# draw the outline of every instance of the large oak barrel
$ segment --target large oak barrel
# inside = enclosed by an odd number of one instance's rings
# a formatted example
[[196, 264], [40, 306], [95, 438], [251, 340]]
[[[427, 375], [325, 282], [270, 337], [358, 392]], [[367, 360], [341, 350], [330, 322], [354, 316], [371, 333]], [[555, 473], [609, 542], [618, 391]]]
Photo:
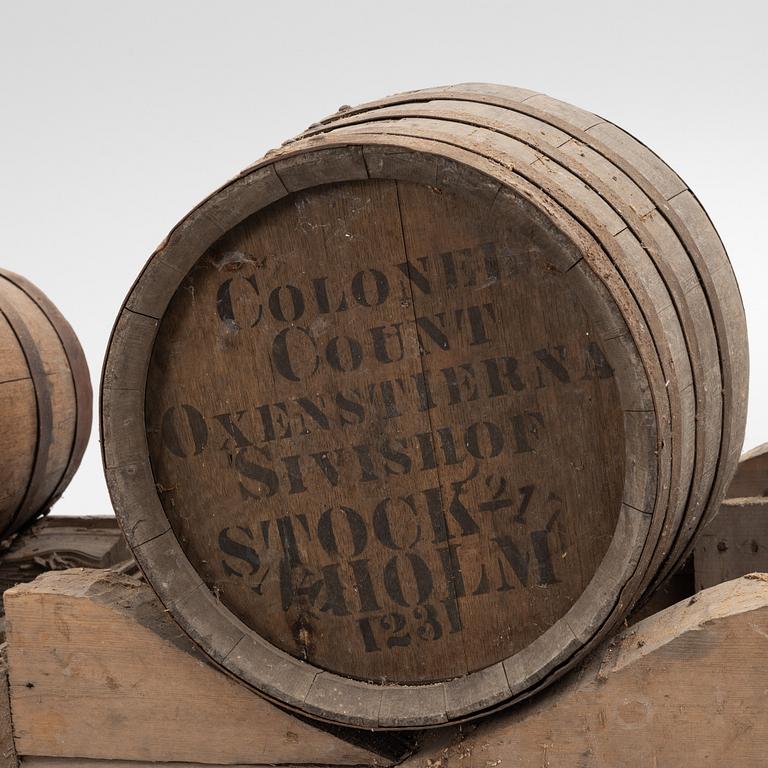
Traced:
[[92, 417], [92, 393], [88, 369], [81, 347], [71, 327], [50, 300], [25, 278], [5, 270], [0, 270], [0, 535], [4, 538], [16, 532], [35, 518], [46, 513], [64, 491], [79, 465], [89, 437]]
[[521, 89], [473, 84], [403, 94], [337, 113], [259, 161], [205, 200], [179, 224], [147, 263], [118, 316], [104, 369], [102, 416], [104, 462], [114, 505], [137, 560], [171, 615], [214, 661], [262, 694], [312, 716], [364, 728], [412, 728], [454, 722], [518, 700], [553, 681], [620, 623], [633, 605], [685, 559], [697, 530], [716, 508], [734, 471], [743, 438], [747, 389], [746, 331], [739, 292], [723, 246], [701, 206], [677, 175], [646, 147], [610, 122], [559, 101]]

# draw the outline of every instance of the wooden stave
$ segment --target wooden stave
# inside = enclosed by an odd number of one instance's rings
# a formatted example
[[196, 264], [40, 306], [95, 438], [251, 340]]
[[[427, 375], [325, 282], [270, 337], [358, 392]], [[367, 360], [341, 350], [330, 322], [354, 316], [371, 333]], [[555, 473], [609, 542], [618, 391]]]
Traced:
[[93, 410], [93, 394], [90, 382], [90, 374], [85, 356], [79, 341], [73, 329], [61, 312], [43, 292], [23, 276], [0, 269], [0, 275], [10, 279], [35, 302], [54, 328], [60, 340], [68, 361], [73, 380], [77, 411], [76, 417], [75, 434], [67, 466], [58, 485], [43, 505], [46, 510], [52, 506], [62, 494], [77, 470], [84, 454], [90, 435]]
[[[337, 113], [309, 127], [308, 131], [318, 130], [342, 117], [363, 113], [381, 106], [442, 98], [472, 101], [504, 107], [539, 118], [581, 140], [622, 169], [652, 200], [683, 242], [704, 285], [719, 339], [724, 339], [720, 348], [724, 398], [721, 455], [708, 504], [697, 520], [687, 521], [686, 531], [691, 540], [686, 546], [685, 536], [679, 537], [653, 588], [681, 565], [690, 553], [696, 533], [717, 513], [720, 498], [724, 493], [736, 467], [745, 429], [748, 382], [748, 357], [744, 311], [730, 262], [714, 227], [694, 196], [696, 214], [703, 219], [698, 233], [691, 232], [671, 200], [679, 195], [691, 194], [675, 172], [646, 146], [614, 124], [571, 105], [526, 89], [478, 83], [469, 83], [399, 94], [352, 108], [343, 108]], [[613, 133], [613, 146], [589, 131], [601, 132], [604, 125]], [[626, 162], [622, 156], [629, 149], [635, 157], [635, 164]], [[656, 194], [655, 189], [663, 185], [668, 195]], [[622, 148], [622, 154], [615, 149], [617, 136]], [[722, 272], [725, 280], [715, 280], [714, 275]], [[712, 241], [707, 249], [707, 238]]]
[[[3, 288], [11, 293], [3, 299], [2, 311], [16, 336], [16, 340], [23, 352], [33, 387], [32, 396], [35, 404], [37, 436], [26, 490], [22, 499], [3, 527], [3, 535], [10, 535], [22, 529], [39, 516], [46, 514], [65, 489], [78, 467], [87, 443], [90, 429], [92, 396], [88, 369], [81, 347], [71, 327], [48, 297], [24, 277], [0, 268], [0, 278]], [[70, 411], [74, 414], [72, 436], [65, 436], [66, 444], [54, 449], [65, 452], [66, 462], [59, 470], [51, 469], [52, 458], [49, 451], [58, 419]], [[42, 344], [54, 346], [66, 372], [51, 370], [52, 360], [45, 356]], [[58, 384], [51, 390], [52, 378], [65, 374], [65, 402], [59, 402]], [[37, 327], [36, 331], [28, 328], [30, 319]], [[56, 398], [55, 402], [51, 400], [52, 393]]]
[[[676, 274], [663, 262], [659, 264], [658, 246], [640, 219], [642, 211], [635, 212], [631, 202], [619, 200], [618, 195], [601, 183], [589, 170], [584, 160], [584, 173], [580, 172], [578, 163], [558, 152], [557, 138], [550, 137], [542, 141], [536, 129], [551, 126], [538, 120], [506, 108], [492, 108], [520, 117], [531, 123], [530, 133], [523, 134], [504, 124], [504, 117], [494, 121], [486, 114], [477, 114], [472, 109], [489, 108], [485, 103], [453, 101], [399, 103], [394, 107], [383, 107], [378, 109], [371, 105], [364, 111], [352, 110], [352, 117], [343, 112], [302, 135], [309, 136], [346, 126], [368, 124], [374, 121], [421, 117], [447, 120], [479, 127], [486, 127], [494, 133], [491, 139], [499, 135], [509, 136], [541, 152], [567, 168], [609, 202], [618, 215], [623, 215], [626, 225], [636, 233], [648, 252], [652, 254], [675, 298], [675, 302], [687, 328], [686, 337], [689, 349], [693, 348], [692, 361], [699, 371], [697, 378], [705, 380], [697, 389], [697, 423], [709, 418], [713, 423], [708, 427], [712, 435], [706, 438], [702, 430], [697, 430], [697, 455], [705, 453], [704, 467], [697, 461], [693, 482], [695, 487], [703, 472], [707, 478], [713, 474], [716, 455], [707, 462], [706, 452], [714, 440], [719, 443], [720, 423], [719, 405], [720, 377], [717, 343], [711, 323], [706, 329], [696, 325], [691, 319], [686, 304], [691, 289], [682, 294]], [[717, 394], [708, 410], [703, 398], [707, 390]], [[676, 535], [682, 524], [682, 515], [678, 514], [677, 524], [671, 526], [669, 538]], [[706, 346], [700, 345], [696, 332], [705, 336]], [[699, 363], [701, 347], [709, 354]], [[700, 497], [693, 508], [698, 508], [704, 504], [704, 499]], [[660, 547], [659, 560], [667, 554], [664, 547]], [[452, 105], [465, 112], [452, 111]], [[676, 238], [675, 233], [670, 229], [668, 234]], [[700, 302], [707, 301], [702, 292]], [[693, 505], [687, 504], [688, 514]], [[578, 142], [572, 138], [565, 143]], [[682, 249], [682, 245], [675, 239], [675, 243]], [[701, 496], [709, 490], [705, 487]], [[651, 213], [644, 213], [644, 219]]]
[[[667, 284], [672, 283], [673, 294], [676, 298], [679, 313], [683, 321], [687, 344], [689, 349], [693, 346], [696, 352], [698, 348], [696, 333], [697, 329], [692, 322], [684, 301], [684, 295], [681, 301], [681, 291], [678, 283], [676, 292], [675, 287], [676, 275], [667, 269], [665, 274], [663, 261], [660, 265], [658, 256], [654, 261], [660, 270]], [[388, 129], [391, 125], [393, 131], [398, 132], [408, 133], [405, 120], [401, 121], [402, 126], [398, 123], [391, 122], [392, 116], [386, 119], [378, 117], [378, 111], [372, 110], [364, 114], [365, 121], [354, 121], [352, 130], [363, 131], [369, 127], [372, 132], [376, 132], [384, 119]], [[686, 494], [682, 494], [671, 521], [667, 526], [666, 538], [668, 542], [676, 536], [683, 522], [684, 517], [690, 506], [686, 504]], [[659, 250], [653, 239], [637, 219], [633, 222], [631, 217], [625, 214], [627, 221], [623, 221], [628, 229], [632, 229], [637, 233], [646, 251], [651, 252]], [[329, 132], [341, 131], [346, 127], [350, 126], [350, 122], [344, 118], [339, 118], [339, 120], [325, 126], [324, 136]], [[712, 467], [705, 467], [703, 471], [699, 456], [695, 465], [692, 479], [694, 483], [701, 478], [704, 470], [705, 474], [705, 481], [712, 471]], [[655, 573], [658, 569], [658, 565], [667, 553], [669, 546], [661, 542], [656, 558], [657, 565], [649, 571]], [[706, 409], [702, 414], [697, 408], [697, 416], [688, 420], [692, 425], [706, 418], [709, 414]], [[697, 388], [700, 393], [709, 384], [710, 388], [714, 387], [713, 391], [720, 393], [719, 376], [718, 381], [714, 383], [705, 381], [704, 387]], [[490, 129], [494, 132], [488, 135], [493, 139], [503, 133], [498, 126], [494, 126]], [[610, 191], [597, 189], [597, 193], [607, 199], [611, 199]], [[704, 438], [703, 430], [697, 429], [697, 445], [700, 445]], [[698, 365], [698, 376], [702, 377], [701, 364]], [[699, 491], [707, 494], [709, 488], [705, 487]], [[719, 438], [719, 429], [716, 429], [715, 439]], [[586, 185], [587, 178], [579, 176]], [[449, 135], [453, 133], [450, 128], [446, 131]], [[719, 421], [719, 413], [715, 412], [715, 416]], [[486, 155], [479, 148], [475, 150]], [[692, 362], [699, 362], [696, 356]], [[699, 499], [698, 504], [702, 504], [703, 500]], [[618, 214], [619, 212], [615, 205], [614, 208]], [[544, 176], [544, 183], [546, 183], [546, 176]], [[393, 115], [396, 120], [398, 115]], [[528, 174], [528, 178], [534, 179]], [[468, 138], [466, 144], [470, 143]], [[410, 118], [416, 115], [409, 115]], [[317, 135], [316, 132], [310, 135]], [[339, 124], [339, 128], [334, 127]], [[477, 125], [475, 122], [470, 124]]]
[[[105, 409], [103, 399], [102, 418], [102, 430], [105, 437], [103, 444], [105, 451], [105, 464], [107, 467], [108, 476], [110, 474], [109, 443], [110, 432], [109, 417], [104, 418], [110, 404], [108, 394], [114, 385], [118, 384], [120, 389], [126, 392], [123, 388], [127, 382], [124, 378], [117, 377], [112, 363], [111, 356], [114, 352], [116, 348], [113, 343], [110, 348], [110, 354], [105, 364], [103, 379], [105, 386], [103, 390], [103, 395], [107, 400]], [[121, 323], [124, 317], [132, 315], [134, 320], [141, 318], [145, 321], [148, 321], [156, 326], [153, 314], [158, 314], [158, 310], [144, 304], [137, 304], [132, 300], [136, 298], [129, 296], [125, 306], [125, 311], [118, 321], [113, 336], [113, 340], [119, 338], [125, 329], [121, 330]], [[123, 481], [113, 473], [110, 484], [111, 491], [116, 499], [116, 503], [118, 514], [121, 515], [120, 499], [119, 501], [120, 489], [115, 487]], [[145, 531], [144, 536], [151, 540], [164, 535], [162, 531], [158, 532], [160, 529], [150, 532], [149, 530]], [[153, 264], [149, 263], [146, 268], [144, 274], [147, 275], [152, 272]], [[139, 379], [132, 382], [134, 385], [141, 386], [141, 380], [139, 376]], [[366, 727], [376, 727], [376, 724], [368, 723]], [[184, 275], [179, 271], [177, 274], [179, 280]], [[378, 723], [378, 727], [387, 727], [386, 724]], [[133, 378], [133, 373], [128, 373], [127, 378]], [[157, 297], [149, 299], [150, 305]], [[139, 444], [146, 441], [139, 438], [138, 441]], [[271, 155], [265, 162], [275, 158]], [[120, 423], [124, 424], [125, 420], [121, 418]], [[359, 722], [352, 725], [364, 725]], [[398, 724], [388, 726], [396, 728]], [[135, 286], [140, 287], [140, 280]], [[139, 556], [140, 563], [144, 557]], [[131, 521], [122, 521], [127, 524]], [[151, 334], [151, 329], [147, 332]], [[149, 344], [151, 342], [147, 341], [145, 343]], [[133, 303], [133, 309], [130, 307]], [[140, 452], [140, 444], [138, 447]], [[146, 563], [142, 563], [146, 567]]]
[[[685, 501], [685, 491], [679, 495], [676, 507], [673, 507], [678, 520], [680, 519]], [[687, 419], [683, 418], [678, 420], [678, 426], [681, 422], [685, 425], [690, 425], [693, 420], [691, 413], [691, 418]], [[665, 524], [668, 534], [673, 534], [676, 530], [674, 526], [666, 523]], [[674, 376], [674, 366], [672, 369], [668, 369], [668, 376], [670, 381], [672, 381]], [[402, 131], [403, 135], [408, 135], [408, 130], [397, 128], [396, 131]], [[678, 355], [678, 360], [682, 360], [683, 366], [685, 363], [685, 358]], [[652, 569], [649, 569], [648, 574], [648, 579], [652, 578]], [[340, 130], [341, 137], [350, 135]], [[661, 331], [663, 327], [659, 327], [656, 331]], [[690, 460], [694, 457], [688, 456]], [[650, 300], [647, 304], [651, 304]], [[583, 214], [581, 218], [583, 221]]]
[[[710, 301], [721, 344], [720, 349], [724, 354], [723, 370], [725, 399], [722, 459], [718, 466], [709, 503], [696, 520], [694, 514], [686, 518], [677, 541], [652, 589], [659, 584], [687, 559], [695, 543], [695, 536], [717, 512], [719, 505], [737, 465], [745, 430], [748, 381], [748, 359], [746, 321], [739, 290], [730, 262], [711, 220], [695, 196], [665, 162], [644, 144], [609, 121], [603, 120], [585, 130], [602, 135], [603, 146], [609, 133], [615, 143], [617, 138], [624, 152], [628, 146], [649, 171], [658, 177], [673, 178], [684, 188], [668, 198], [665, 214], [683, 242], [707, 287], [707, 296]], [[549, 97], [538, 96], [528, 99], [531, 103], [546, 101], [551, 108], [564, 114], [568, 120], [572, 114], [591, 114]], [[681, 198], [689, 202], [687, 214], [680, 204]], [[615, 152], [609, 148], [607, 152], [601, 150], [606, 156]]]

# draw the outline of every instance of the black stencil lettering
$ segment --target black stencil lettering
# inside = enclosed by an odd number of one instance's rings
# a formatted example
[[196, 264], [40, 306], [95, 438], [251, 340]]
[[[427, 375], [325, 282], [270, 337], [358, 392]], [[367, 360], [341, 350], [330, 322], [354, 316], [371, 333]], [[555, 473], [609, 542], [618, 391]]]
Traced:
[[528, 576], [530, 556], [527, 552], [524, 556], [517, 546], [508, 535], [493, 537], [492, 541], [497, 544], [504, 558], [497, 558], [497, 563], [501, 585], [497, 589], [497, 591], [507, 591], [513, 589], [507, 577], [507, 572], [505, 567], [505, 563], [512, 568], [515, 575], [523, 586], [528, 586]]
[[[504, 445], [504, 437], [500, 428], [491, 422], [480, 422], [471, 424], [467, 429], [465, 435], [465, 445], [469, 453], [474, 457], [478, 459], [486, 459], [493, 458], [502, 452]], [[485, 434], [485, 439], [481, 439], [481, 432]]]
[[[244, 434], [241, 430], [238, 425], [241, 421], [245, 411], [241, 410], [234, 414], [226, 413], [213, 416], [229, 435], [235, 439], [235, 447], [238, 449], [254, 445]], [[230, 440], [226, 439], [219, 448], [225, 452], [230, 450]]]
[[363, 618], [358, 620], [358, 625], [363, 641], [366, 652], [375, 652], [380, 650], [373, 632], [369, 618]]
[[[268, 301], [269, 309], [272, 316], [279, 321], [292, 323], [301, 318], [305, 310], [305, 305], [303, 296], [300, 290], [296, 287], [292, 285], [278, 286], [271, 291]], [[291, 308], [288, 314], [285, 313], [281, 296], [284, 288], [290, 297]]]
[[[203, 415], [191, 405], [183, 404], [179, 408], [185, 415], [188, 427], [191, 433], [194, 449], [193, 455], [196, 456], [202, 453], [207, 444], [208, 436], [208, 428]], [[182, 446], [182, 441], [176, 426], [174, 415], [177, 409], [172, 406], [164, 412], [161, 422], [161, 439], [166, 448], [174, 455], [180, 458], [186, 458], [190, 455]]]
[[537, 561], [539, 577], [538, 582], [541, 585], [557, 584], [560, 580], [555, 576], [551, 553], [549, 547], [549, 530], [538, 530], [531, 533], [531, 538], [534, 555]]
[[[329, 452], [322, 452], [310, 454], [311, 457], [322, 472], [324, 476], [333, 487], [337, 487], [339, 480], [339, 472], [337, 468], [331, 461], [329, 457]], [[342, 456], [342, 450], [336, 450], [335, 455], [337, 464], [340, 463]]]
[[535, 489], [535, 485], [527, 485], [521, 487], [518, 489], [522, 497], [518, 510], [514, 518], [514, 522], [519, 523], [525, 523], [525, 516], [530, 503], [531, 498]]
[[[277, 334], [272, 343], [272, 359], [274, 367], [281, 376], [290, 381], [298, 382], [311, 376], [318, 370], [320, 360], [315, 342], [308, 330], [298, 326], [293, 326], [283, 330]], [[309, 358], [312, 361], [302, 375], [294, 369], [289, 352], [288, 337], [292, 332], [305, 338], [311, 346]]]
[[[540, 349], [535, 351], [534, 355], [557, 380], [563, 383], [570, 383], [570, 376], [562, 361], [566, 359], [566, 349], [562, 346], [557, 346], [553, 348], [557, 354], [557, 358], [547, 349]], [[537, 371], [539, 383], [538, 388], [546, 386], [543, 377], [541, 367], [537, 367]]]
[[539, 428], [544, 426], [544, 422], [542, 414], [538, 412], [527, 412], [515, 415], [512, 420], [514, 434], [516, 446], [515, 452], [520, 453], [531, 452], [534, 448], [531, 442], [539, 437]]
[[[401, 390], [404, 390], [404, 385], [401, 379], [397, 379], [393, 381], [383, 381], [379, 383], [378, 387], [381, 394], [383, 404], [385, 408], [385, 419], [399, 418], [402, 414], [397, 406], [394, 385], [395, 381]], [[372, 401], [374, 400], [376, 385], [369, 385], [369, 394]]]
[[[427, 295], [431, 294], [431, 288], [429, 280], [426, 276], [423, 271], [419, 271], [412, 263], [407, 261], [397, 264], [397, 267], [408, 280], [411, 285], [418, 287], [422, 294]], [[428, 257], [421, 257], [417, 260], [421, 263], [422, 270], [426, 271], [428, 261]]]
[[323, 604], [320, 608], [320, 612], [330, 612], [336, 616], [345, 616], [350, 614], [344, 595], [344, 588], [339, 575], [339, 564], [326, 565], [321, 569], [322, 579], [325, 595], [325, 600]]
[[339, 372], [345, 373], [353, 371], [358, 369], [362, 363], [363, 359], [363, 350], [361, 344], [355, 339], [348, 337], [334, 337], [328, 342], [325, 352], [326, 359], [333, 369]]
[[458, 551], [461, 545], [456, 545], [448, 544], [447, 546], [436, 550], [439, 556], [449, 593], [453, 595], [457, 598], [464, 597], [466, 593], [464, 581], [459, 562]]
[[336, 393], [334, 399], [336, 404], [339, 409], [339, 419], [342, 426], [347, 426], [361, 424], [365, 419], [365, 411], [361, 401], [360, 392], [354, 391], [349, 394], [359, 399], [357, 401], [340, 392]]
[[[306, 415], [310, 416], [315, 424], [324, 430], [329, 430], [331, 426], [328, 416], [325, 413], [315, 402], [306, 397], [298, 397], [293, 401], [302, 409]], [[303, 415], [301, 418], [303, 428], [302, 433], [309, 434], [312, 430], [307, 427]], [[324, 404], [320, 396], [321, 404]]]
[[[458, 366], [458, 370], [454, 367], [445, 368], [441, 370], [446, 382], [449, 394], [449, 405], [454, 405], [463, 402], [472, 402], [478, 400], [479, 396], [479, 392], [475, 378], [475, 372], [471, 363], [465, 363]], [[462, 388], [467, 395], [462, 398]]]
[[437, 468], [437, 464], [432, 433], [420, 433], [415, 436], [422, 460], [421, 471]]
[[323, 587], [323, 580], [316, 577], [314, 573], [302, 565], [291, 566], [287, 558], [283, 558], [280, 563], [279, 572], [279, 579], [282, 611], [286, 612], [297, 602], [304, 602], [313, 608]]
[[452, 430], [448, 427], [442, 427], [437, 430], [438, 436], [443, 453], [445, 457], [445, 463], [450, 466], [463, 463], [464, 457], [459, 458], [456, 450], [456, 446]]
[[278, 533], [288, 567], [294, 567], [301, 564], [302, 562], [291, 519], [287, 516], [283, 516], [276, 519]]
[[386, 438], [383, 443], [381, 449], [381, 455], [386, 460], [384, 467], [387, 476], [408, 474], [411, 470], [411, 460], [409, 455], [401, 450], [397, 450], [397, 446], [402, 449], [406, 447], [403, 439], [394, 439]]
[[607, 359], [603, 351], [596, 342], [589, 342], [587, 349], [587, 355], [585, 372], [582, 378], [584, 380], [597, 378], [602, 379], [607, 379], [613, 377], [614, 372]]
[[425, 335], [441, 350], [446, 351], [450, 349], [450, 343], [448, 337], [445, 332], [445, 312], [440, 312], [433, 316], [440, 324], [440, 328], [431, 318], [425, 317], [416, 317], [416, 322], [419, 340], [421, 354], [425, 355], [429, 355], [430, 351], [425, 343]]
[[[374, 355], [377, 361], [383, 364], [387, 364], [401, 361], [405, 355], [405, 349], [401, 331], [402, 323], [392, 323], [388, 325], [372, 327], [369, 331], [372, 338]], [[395, 340], [395, 350], [393, 355], [392, 348], [392, 340]]]
[[[389, 294], [389, 284], [385, 274], [375, 269], [368, 269], [356, 273], [352, 279], [351, 284], [352, 294], [356, 302], [362, 306], [369, 308], [373, 306], [379, 306], [385, 302]], [[368, 296], [366, 290], [366, 280], [365, 278], [368, 273], [373, 277], [376, 294], [372, 301]]]
[[411, 375], [416, 387], [416, 392], [419, 399], [418, 411], [425, 412], [437, 406], [432, 397], [429, 386], [428, 375], [426, 372], [420, 372]]
[[[483, 316], [483, 310], [494, 323], [496, 322], [495, 310], [492, 304], [487, 303], [481, 306], [471, 306], [466, 309], [467, 316], [469, 321], [471, 336], [470, 346], [475, 346], [490, 343], [491, 340], [487, 332]], [[461, 328], [461, 309], [456, 310], [457, 327]]]
[[[338, 508], [328, 508], [320, 516], [317, 529], [318, 539], [326, 553], [332, 556], [357, 557], [366, 549], [368, 538], [368, 532], [365, 522], [359, 513], [350, 507], [343, 506]], [[347, 526], [352, 547], [352, 551], [348, 553], [341, 553], [334, 527], [334, 512], [341, 512]]]
[[303, 478], [300, 461], [301, 457], [298, 455], [293, 455], [280, 458], [285, 466], [289, 482], [289, 494], [295, 494], [302, 493], [307, 490]]
[[370, 453], [370, 446], [366, 445], [360, 445], [358, 446], [353, 446], [361, 471], [361, 481], [366, 482], [375, 481], [379, 479], [376, 473]]
[[[386, 497], [375, 506], [372, 520], [374, 533], [379, 542], [388, 548], [394, 550], [411, 549], [421, 540], [421, 527], [415, 523], [413, 536], [410, 542], [399, 543], [396, 539], [389, 516], [390, 511], [393, 500]], [[415, 521], [419, 518], [413, 496], [409, 495], [396, 500], [402, 503], [401, 509], [409, 510]], [[402, 523], [395, 527], [398, 534], [402, 534], [405, 527]]]
[[[327, 286], [327, 277], [320, 277], [312, 280], [316, 303], [320, 314], [327, 314], [331, 312]], [[345, 293], [342, 296], [334, 312], [341, 312], [348, 310], [348, 302]]]
[[392, 613], [384, 616], [380, 619], [380, 624], [381, 628], [391, 633], [387, 638], [387, 648], [410, 646], [411, 641], [411, 637], [409, 633], [402, 634], [406, 627], [406, 619], [401, 613]]
[[[242, 326], [235, 317], [231, 291], [234, 278], [230, 278], [221, 283], [217, 291], [216, 306], [218, 316], [224, 323], [228, 329], [234, 332], [240, 331]], [[251, 275], [242, 279], [254, 291], [257, 296], [259, 295], [258, 287], [255, 276]], [[263, 315], [263, 308], [260, 302], [255, 317], [248, 325], [253, 328], [259, 323]]]
[[360, 605], [360, 610], [364, 612], [380, 611], [380, 606], [377, 600], [369, 569], [369, 561], [365, 559], [350, 561], [355, 585], [355, 590], [357, 594]]
[[[413, 582], [409, 579], [407, 583], [415, 584], [417, 594], [416, 603], [421, 604], [427, 601], [432, 593], [433, 585], [432, 575], [425, 561], [417, 553], [407, 552], [404, 556], [410, 567], [413, 577]], [[399, 569], [399, 564], [403, 555], [394, 555], [384, 567], [383, 576], [384, 585], [388, 595], [394, 602], [403, 607], [408, 607], [412, 604], [408, 602], [403, 589]]]
[[521, 391], [526, 387], [516, 370], [518, 363], [516, 358], [506, 356], [504, 357], [486, 359], [481, 361], [486, 368], [487, 376], [490, 387], [489, 398], [506, 395], [507, 391], [504, 385], [504, 380], [513, 391]]
[[242, 449], [235, 454], [234, 463], [235, 469], [242, 475], [261, 484], [262, 489], [254, 490], [240, 481], [239, 486], [243, 498], [248, 499], [268, 498], [274, 495], [279, 487], [279, 478], [273, 469], [261, 465], [249, 460], [245, 454], [251, 449]]
[[436, 611], [432, 605], [428, 603], [423, 606], [414, 608], [413, 614], [415, 619], [424, 622], [416, 628], [416, 634], [421, 639], [435, 641], [440, 639], [443, 633], [442, 626], [437, 617]]
[[[218, 539], [219, 549], [225, 554], [237, 559], [250, 566], [249, 576], [254, 574], [261, 568], [261, 560], [256, 550], [249, 546], [233, 539], [230, 535], [230, 528], [226, 527], [220, 531]], [[227, 576], [235, 576], [242, 577], [243, 573], [229, 564], [226, 560], [222, 559], [222, 565]], [[254, 537], [250, 528], [237, 525], [237, 529], [252, 541]]]

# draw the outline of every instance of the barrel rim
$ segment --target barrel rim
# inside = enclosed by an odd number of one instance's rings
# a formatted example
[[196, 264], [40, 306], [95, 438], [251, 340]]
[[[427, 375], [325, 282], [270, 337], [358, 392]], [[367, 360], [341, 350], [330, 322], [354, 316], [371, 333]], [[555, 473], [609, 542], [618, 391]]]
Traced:
[[[116, 512], [139, 563], [175, 620], [218, 664], [266, 695], [305, 712], [359, 727], [409, 727], [439, 724], [511, 699], [543, 677], [542, 667], [554, 668], [568, 655], [588, 641], [605, 616], [574, 609], [585, 599], [599, 598], [611, 610], [637, 562], [646, 541], [657, 493], [655, 471], [643, 491], [643, 504], [621, 506], [622, 536], [633, 542], [631, 558], [614, 535], [611, 568], [615, 583], [607, 589], [609, 573], [601, 573], [607, 554], [588, 587], [564, 617], [522, 651], [506, 660], [453, 681], [415, 685], [385, 685], [355, 681], [305, 663], [269, 644], [218, 603], [192, 567], [175, 538], [157, 496], [149, 464], [144, 421], [144, 391], [151, 350], [163, 309], [188, 271], [211, 243], [242, 219], [297, 189], [286, 189], [278, 170], [287, 163], [303, 163], [308, 186], [351, 179], [364, 163], [363, 146], [323, 139], [272, 154], [215, 193], [183, 220], [152, 258], [129, 294], [110, 341], [102, 376], [102, 452], [109, 486]], [[644, 456], [656, 455], [656, 423], [648, 418], [636, 438]], [[350, 713], [349, 701], [360, 700], [361, 692], [379, 694], [378, 705]], [[109, 455], [113, 435], [127, 436], [133, 456]], [[625, 387], [619, 387], [624, 412], [628, 390], [640, 389], [634, 367]], [[536, 664], [532, 675], [525, 661], [538, 652], [548, 657], [546, 665]], [[472, 174], [485, 176], [499, 187], [512, 187], [465, 164]], [[142, 291], [152, 291], [147, 303], [155, 302], [155, 313], [142, 303]], [[516, 672], [523, 675], [518, 685], [510, 687], [509, 677]], [[127, 409], [113, 408], [120, 397], [130, 401]], [[646, 395], [636, 393], [642, 401], [651, 388], [641, 366]], [[315, 689], [323, 705], [307, 703]], [[628, 475], [637, 467], [625, 461], [625, 489]], [[336, 693], [336, 701], [329, 701], [329, 685]], [[404, 691], [419, 693], [406, 702]], [[624, 442], [630, 454], [632, 434]]]
[[[582, 142], [619, 168], [651, 199], [683, 244], [704, 286], [712, 317], [719, 343], [723, 404], [721, 419], [720, 454], [711, 484], [710, 494], [698, 519], [682, 526], [648, 592], [656, 588], [691, 554], [695, 538], [717, 512], [718, 504], [736, 470], [745, 430], [749, 359], [743, 303], [728, 256], [717, 231], [708, 215], [686, 183], [658, 154], [629, 132], [606, 119], [537, 91], [512, 86], [477, 82], [467, 82], [399, 93], [340, 110], [310, 125], [300, 137], [307, 137], [332, 129], [338, 121], [384, 107], [435, 100], [464, 101], [504, 108], [538, 119]], [[686, 223], [676, 201], [690, 197], [720, 246], [721, 254], [706, 254], [699, 235]], [[617, 131], [630, 142], [634, 151], [642, 157], [642, 168], [622, 156], [600, 135], [603, 127]], [[720, 293], [717, 286], [727, 282], [737, 293], [729, 297], [727, 288]], [[721, 262], [712, 270], [707, 262], [714, 257]]]

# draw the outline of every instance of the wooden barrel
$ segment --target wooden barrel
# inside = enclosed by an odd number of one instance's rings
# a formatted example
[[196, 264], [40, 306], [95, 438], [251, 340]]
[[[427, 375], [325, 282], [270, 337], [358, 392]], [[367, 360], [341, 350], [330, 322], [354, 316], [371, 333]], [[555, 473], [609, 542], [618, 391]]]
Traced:
[[408, 93], [337, 113], [250, 167], [190, 212], [149, 260], [118, 317], [104, 369], [102, 418], [104, 465], [117, 514], [140, 565], [170, 613], [213, 660], [262, 694], [310, 715], [343, 724], [377, 729], [426, 727], [461, 720], [519, 700], [555, 680], [624, 619], [628, 609], [685, 559], [697, 530], [716, 508], [734, 471], [744, 432], [748, 372], [745, 324], [739, 292], [723, 246], [701, 206], [679, 177], [646, 147], [614, 125], [580, 109], [523, 89], [473, 84]]
[[92, 415], [92, 393], [87, 365], [80, 345], [71, 327], [50, 300], [25, 278], [5, 270], [0, 270], [0, 441], [0, 536], [4, 538], [16, 532], [35, 518], [46, 513], [64, 491], [78, 467], [89, 437]]

